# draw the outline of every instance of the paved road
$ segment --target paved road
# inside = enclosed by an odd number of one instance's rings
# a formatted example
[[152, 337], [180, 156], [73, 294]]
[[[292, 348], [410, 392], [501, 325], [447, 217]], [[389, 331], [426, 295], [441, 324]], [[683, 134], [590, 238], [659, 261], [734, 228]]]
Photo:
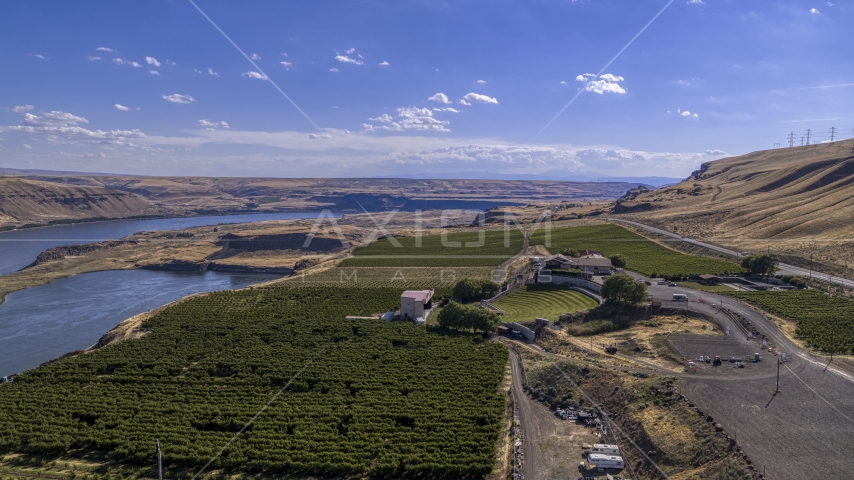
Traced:
[[[739, 252], [722, 247], [697, 240], [688, 238], [660, 229], [647, 225], [632, 221], [609, 217], [605, 220], [621, 222], [635, 226], [657, 234], [666, 236], [691, 244], [736, 257], [739, 257]], [[831, 275], [823, 272], [807, 269], [784, 263], [779, 263], [778, 274], [785, 275], [810, 276], [826, 280], [831, 283], [840, 285], [846, 288], [854, 288], [854, 280], [847, 279]]]

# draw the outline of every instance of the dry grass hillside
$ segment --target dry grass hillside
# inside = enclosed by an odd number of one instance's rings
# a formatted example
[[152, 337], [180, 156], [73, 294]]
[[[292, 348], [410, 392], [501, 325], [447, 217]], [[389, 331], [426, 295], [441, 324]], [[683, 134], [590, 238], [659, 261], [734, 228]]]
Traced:
[[617, 202], [614, 213], [692, 237], [746, 250], [769, 250], [781, 254], [785, 260], [805, 266], [814, 262], [839, 273], [850, 273], [854, 268], [853, 242], [854, 220], [854, 141], [849, 140], [826, 144], [760, 151], [741, 156], [710, 162], [681, 183], [656, 191], [635, 190]]
[[7, 225], [19, 225], [31, 223], [45, 223], [70, 220], [81, 220], [99, 218], [121, 218], [131, 216], [162, 214], [162, 210], [140, 196], [130, 193], [97, 186], [80, 186], [30, 180], [12, 177], [0, 177], [0, 227]]

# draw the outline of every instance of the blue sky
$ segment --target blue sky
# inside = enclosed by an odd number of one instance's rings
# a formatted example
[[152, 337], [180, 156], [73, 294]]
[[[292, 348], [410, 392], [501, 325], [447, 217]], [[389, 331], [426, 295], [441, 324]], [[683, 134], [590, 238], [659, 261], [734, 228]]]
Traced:
[[[0, 7], [0, 166], [159, 175], [339, 177], [414, 174], [447, 176], [471, 171], [514, 175], [553, 172], [599, 176], [685, 176], [704, 161], [771, 147], [793, 130], [798, 140], [811, 128], [814, 142], [827, 140], [830, 127], [851, 138], [854, 125], [853, 4], [822, 1], [676, 0], [606, 68], [602, 69], [669, 1], [665, 0], [329, 2], [233, 2], [198, 0], [197, 5], [255, 62], [254, 66], [187, 0], [134, 2], [4, 2]], [[301, 114], [268, 80], [275, 82], [306, 115]], [[580, 91], [580, 95], [549, 125], [549, 121]]]

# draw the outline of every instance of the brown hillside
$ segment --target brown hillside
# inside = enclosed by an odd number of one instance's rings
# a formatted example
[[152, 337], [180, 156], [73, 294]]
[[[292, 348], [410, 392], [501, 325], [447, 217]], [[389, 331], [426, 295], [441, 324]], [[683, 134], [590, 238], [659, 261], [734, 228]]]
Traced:
[[680, 183], [664, 189], [646, 192], [634, 191], [616, 203], [615, 213], [696, 238], [703, 238], [716, 243], [750, 249], [769, 249], [805, 260], [812, 255], [814, 260], [850, 268], [854, 267], [854, 260], [849, 252], [854, 231], [854, 141], [849, 140], [828, 144], [761, 151], [707, 163], [690, 177]]
[[100, 187], [68, 185], [9, 177], [0, 177], [0, 225], [19, 225], [31, 223], [46, 223], [57, 220], [80, 220], [96, 218], [121, 218], [130, 216], [158, 214], [162, 211], [140, 196], [131, 193]]

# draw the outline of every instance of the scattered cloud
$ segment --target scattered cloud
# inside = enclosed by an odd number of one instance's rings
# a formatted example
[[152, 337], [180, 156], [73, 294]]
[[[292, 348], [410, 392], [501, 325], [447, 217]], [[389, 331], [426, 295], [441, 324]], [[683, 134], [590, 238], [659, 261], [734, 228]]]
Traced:
[[327, 134], [319, 134], [321, 135], [315, 134], [309, 134], [308, 137], [310, 139], [326, 139], [331, 138], [331, 136]]
[[333, 67], [329, 69], [329, 71], [335, 73], [340, 71], [337, 68]]
[[42, 60], [46, 60], [47, 59], [44, 55], [38, 54], [28, 54], [28, 56], [31, 56]]
[[160, 67], [161, 63], [155, 58], [150, 56], [146, 56], [145, 59], [146, 63], [155, 67]]
[[588, 73], [577, 75], [576, 81], [581, 82], [586, 82], [585, 89], [587, 91], [599, 94], [609, 93], [624, 94], [627, 92], [619, 83], [625, 80], [622, 76], [616, 76], [608, 73], [598, 76]]
[[427, 98], [429, 99], [426, 100], [444, 104], [449, 104], [450, 102], [447, 96], [443, 93], [439, 92]]
[[832, 88], [847, 87], [854, 86], [854, 83], [847, 83], [845, 84], [837, 84], [820, 86], [810, 87], [803, 87], [800, 89], [827, 89]]
[[229, 128], [229, 125], [224, 121], [221, 122], [211, 121], [205, 119], [197, 120], [197, 126], [205, 127], [210, 130], [214, 130], [218, 127]]
[[31, 146], [27, 144], [22, 144], [23, 148], [28, 149], [32, 149], [32, 147]]
[[346, 50], [345, 49], [345, 53], [349, 54], [353, 54], [355, 52], [355, 48], [352, 48], [352, 47]]
[[474, 83], [481, 85], [486, 84], [487, 82], [483, 80], [478, 80]]
[[368, 119], [368, 121], [380, 122], [380, 125], [366, 124], [362, 125], [364, 131], [371, 132], [379, 130], [394, 131], [405, 131], [409, 130], [422, 131], [433, 131], [446, 132], [450, 131], [446, 126], [451, 122], [435, 119], [432, 112], [429, 108], [407, 107], [402, 107], [397, 109], [397, 116], [393, 117], [387, 114], [383, 114], [382, 116]]
[[128, 107], [117, 103], [113, 106], [118, 110], [123, 111], [128, 111], [131, 109]]
[[383, 61], [377, 65], [382, 66], [388, 66], [390, 65], [389, 62], [385, 61]]
[[88, 119], [62, 111], [52, 111], [39, 115], [24, 113], [20, 125], [14, 126], [0, 126], [0, 132], [14, 132], [30, 134], [43, 134], [48, 136], [48, 142], [60, 144], [86, 144], [119, 145], [132, 146], [131, 140], [145, 138], [145, 134], [137, 129], [131, 130], [113, 130], [109, 131], [95, 130], [89, 130], [79, 125], [88, 123]]
[[171, 95], [162, 95], [162, 98], [169, 102], [181, 104], [188, 104], [196, 101], [192, 96], [175, 93]]
[[17, 113], [23, 113], [34, 109], [34, 105], [21, 105], [15, 106], [11, 108], [11, 111]]
[[460, 113], [460, 111], [454, 108], [450, 107], [447, 107], [443, 108], [433, 108], [433, 111], [438, 112]]
[[810, 13], [814, 14], [818, 14], [820, 13], [818, 9], [814, 8], [811, 8], [810, 11]]
[[111, 52], [115, 52], [118, 51], [111, 48], [105, 47], [99, 47], [95, 49], [96, 51]]
[[281, 55], [287, 58], [288, 56], [289, 55], [285, 52], [282, 52]]
[[484, 95], [471, 92], [465, 95], [462, 100], [464, 100], [470, 104], [475, 103], [486, 103], [499, 104], [496, 98]]
[[243, 72], [242, 76], [249, 77], [247, 78], [262, 80], [266, 80], [267, 78], [266, 76], [258, 72], [254, 71]]
[[159, 76], [161, 74], [158, 71], [154, 70], [150, 70], [149, 73], [155, 75]]
[[219, 74], [214, 71], [210, 68], [208, 68], [208, 74], [214, 76], [219, 77]]
[[356, 65], [363, 65], [364, 62], [357, 59], [352, 58], [348, 56], [339, 54], [334, 57], [334, 59], [340, 62], [345, 63], [350, 63]]
[[703, 4], [706, 3], [702, 0], [688, 0], [687, 3], [690, 4]]
[[177, 65], [177, 63], [168, 59], [165, 61], [166, 65], [173, 66]]
[[256, 53], [252, 53], [250, 56], [251, 59], [254, 60], [261, 60], [261, 56]]
[[724, 156], [729, 155], [728, 153], [721, 150], [716, 149], [712, 150], [706, 150], [703, 155], [716, 156]]
[[568, 83], [565, 81], [560, 81], [560, 84], [566, 85]]
[[839, 120], [842, 118], [840, 117], [834, 117], [830, 118], [808, 119], [804, 119], [788, 120], [780, 121], [780, 123], [794, 123], [811, 122], [828, 121]]
[[101, 59], [101, 57], [95, 56], [89, 56], [88, 59], [88, 61], [100, 61]]
[[292, 66], [292, 62], [282, 61], [280, 63], [284, 68], [289, 70]]
[[697, 118], [698, 116], [697, 112], [692, 114], [691, 112], [687, 110], [684, 111], [681, 111], [680, 115], [684, 117], [690, 117]]
[[125, 59], [121, 58], [115, 58], [112, 60], [114, 64], [121, 65], [129, 65], [136, 68], [140, 68], [143, 66], [137, 62], [133, 61], [129, 61]]
[[459, 102], [459, 104], [466, 106], [470, 106], [472, 104], [463, 99], [460, 99]]

